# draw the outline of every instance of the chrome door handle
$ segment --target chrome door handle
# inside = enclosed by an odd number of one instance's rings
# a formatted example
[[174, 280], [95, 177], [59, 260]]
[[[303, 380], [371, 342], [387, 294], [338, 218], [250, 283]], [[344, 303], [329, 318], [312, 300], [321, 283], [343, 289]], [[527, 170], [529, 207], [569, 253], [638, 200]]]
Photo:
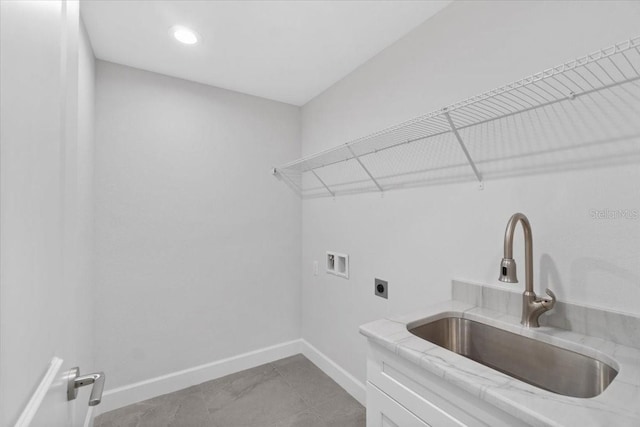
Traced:
[[71, 369], [68, 381], [67, 394], [69, 400], [74, 400], [77, 396], [77, 388], [93, 384], [89, 400], [89, 406], [97, 406], [101, 401], [105, 379], [105, 374], [101, 372], [94, 373], [82, 376], [79, 376], [80, 372], [79, 368], [77, 367]]

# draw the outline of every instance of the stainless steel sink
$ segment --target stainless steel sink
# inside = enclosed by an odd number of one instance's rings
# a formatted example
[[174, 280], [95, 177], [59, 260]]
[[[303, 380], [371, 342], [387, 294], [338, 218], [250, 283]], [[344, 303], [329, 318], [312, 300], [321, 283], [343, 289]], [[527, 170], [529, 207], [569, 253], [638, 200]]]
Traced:
[[409, 332], [425, 340], [534, 386], [563, 395], [581, 398], [588, 398], [596, 396], [603, 392], [617, 375], [618, 371], [602, 361], [540, 341], [509, 332], [471, 320], [457, 317], [448, 317], [409, 329]]

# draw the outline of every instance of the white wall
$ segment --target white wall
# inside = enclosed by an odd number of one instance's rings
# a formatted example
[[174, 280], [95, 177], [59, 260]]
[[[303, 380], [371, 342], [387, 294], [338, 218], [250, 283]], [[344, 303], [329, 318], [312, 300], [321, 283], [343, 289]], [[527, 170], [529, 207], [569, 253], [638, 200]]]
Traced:
[[[92, 285], [91, 278], [92, 228], [93, 64], [93, 56], [85, 34], [81, 29], [77, 2], [51, 1], [47, 2], [2, 2], [1, 22], [0, 119], [1, 161], [0, 196], [1, 210], [0, 269], [0, 426], [13, 425], [34, 391], [53, 356], [65, 359], [61, 373], [79, 365], [84, 373], [94, 368], [92, 358]], [[46, 421], [36, 425], [76, 425], [83, 421], [88, 407], [85, 401], [66, 404], [66, 391], [61, 391], [41, 415]], [[57, 389], [65, 388], [64, 382], [56, 380]], [[78, 401], [88, 398], [84, 390]]]
[[[519, 210], [528, 215], [533, 225], [536, 290], [549, 286], [555, 291], [559, 299], [640, 314], [637, 301], [640, 296], [640, 220], [592, 220], [590, 209], [640, 209], [640, 167], [633, 165], [489, 181], [482, 192], [469, 183], [390, 192], [382, 198], [377, 193], [303, 201], [303, 268], [302, 309], [303, 337], [359, 379], [365, 380], [365, 339], [358, 334], [358, 325], [394, 313], [403, 313], [449, 298], [451, 278], [496, 284], [504, 229], [511, 214]], [[303, 155], [308, 155], [395, 124], [638, 34], [640, 2], [455, 2], [302, 108]], [[326, 249], [350, 254], [351, 279], [346, 280], [322, 273], [312, 276], [312, 261], [322, 262]], [[389, 280], [389, 301], [373, 296], [373, 277]], [[520, 235], [516, 239], [516, 259], [522, 260]]]
[[300, 337], [300, 300], [301, 208], [299, 200], [288, 188], [270, 175], [270, 167], [300, 155], [299, 108], [292, 106], [98, 60], [96, 107], [96, 305], [96, 363], [108, 374], [108, 390]]

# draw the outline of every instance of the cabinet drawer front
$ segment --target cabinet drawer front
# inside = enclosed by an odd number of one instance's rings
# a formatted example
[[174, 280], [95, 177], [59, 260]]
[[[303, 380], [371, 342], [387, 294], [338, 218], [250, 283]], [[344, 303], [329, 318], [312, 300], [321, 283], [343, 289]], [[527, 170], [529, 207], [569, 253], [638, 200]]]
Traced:
[[502, 427], [518, 427], [528, 425], [503, 411], [420, 367], [377, 345], [370, 344], [367, 365], [367, 378], [370, 382], [421, 419], [435, 426]]
[[367, 382], [367, 427], [432, 427], [420, 419], [412, 413], [369, 382]]

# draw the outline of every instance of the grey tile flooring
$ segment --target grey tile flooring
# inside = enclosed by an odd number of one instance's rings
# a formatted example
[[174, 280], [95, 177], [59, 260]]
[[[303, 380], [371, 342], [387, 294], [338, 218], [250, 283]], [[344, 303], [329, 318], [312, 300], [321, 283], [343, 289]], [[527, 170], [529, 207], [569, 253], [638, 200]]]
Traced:
[[160, 396], [100, 415], [95, 420], [94, 427], [365, 427], [365, 408], [305, 357], [299, 354], [168, 394]]

